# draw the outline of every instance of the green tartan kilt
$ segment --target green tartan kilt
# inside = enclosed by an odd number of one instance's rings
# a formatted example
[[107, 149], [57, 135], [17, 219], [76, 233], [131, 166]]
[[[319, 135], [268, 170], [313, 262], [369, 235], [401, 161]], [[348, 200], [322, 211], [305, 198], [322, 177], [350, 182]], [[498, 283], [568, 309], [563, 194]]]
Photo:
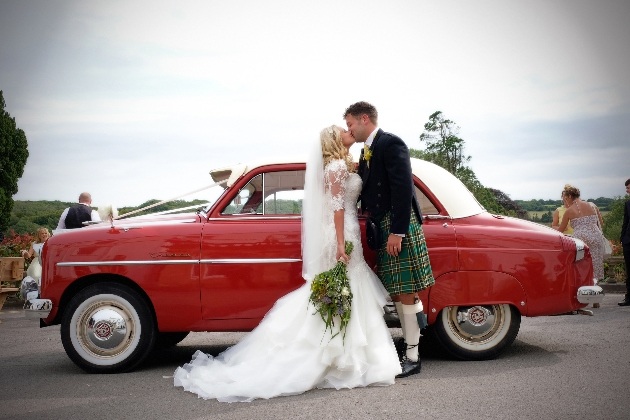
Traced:
[[387, 252], [387, 243], [386, 239], [389, 235], [391, 223], [391, 214], [389, 213], [381, 220], [380, 225], [383, 241], [378, 251], [378, 276], [390, 295], [395, 295], [413, 293], [426, 289], [435, 283], [430, 264], [428, 252], [422, 226], [417, 220], [416, 215], [412, 212], [409, 230], [403, 238], [401, 251], [397, 257], [390, 256]]

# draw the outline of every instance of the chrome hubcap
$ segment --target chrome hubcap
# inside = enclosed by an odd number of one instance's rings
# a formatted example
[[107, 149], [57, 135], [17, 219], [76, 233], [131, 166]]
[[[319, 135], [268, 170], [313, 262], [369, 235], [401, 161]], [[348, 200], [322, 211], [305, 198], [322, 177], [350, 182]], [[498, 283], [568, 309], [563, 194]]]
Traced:
[[503, 308], [500, 304], [490, 306], [454, 307], [450, 307], [448, 316], [450, 328], [456, 335], [460, 339], [467, 342], [481, 343], [490, 339], [502, 328], [504, 320]]
[[83, 348], [97, 356], [104, 357], [110, 357], [118, 355], [125, 350], [133, 337], [134, 331], [133, 321], [130, 314], [125, 308], [118, 306], [113, 302], [97, 302], [87, 308], [78, 320], [77, 330], [79, 342]]

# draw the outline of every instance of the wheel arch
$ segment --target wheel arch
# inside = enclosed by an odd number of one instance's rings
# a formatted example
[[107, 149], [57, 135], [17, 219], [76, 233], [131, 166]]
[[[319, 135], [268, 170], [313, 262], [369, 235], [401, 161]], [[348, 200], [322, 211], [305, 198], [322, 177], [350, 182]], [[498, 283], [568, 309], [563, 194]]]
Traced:
[[107, 273], [100, 273], [85, 276], [74, 281], [64, 290], [58, 305], [59, 308], [56, 313], [55, 318], [51, 325], [60, 324], [64, 313], [69, 303], [74, 296], [82, 290], [95, 284], [117, 284], [125, 286], [131, 289], [135, 292], [145, 301], [151, 312], [156, 326], [158, 326], [155, 308], [150, 298], [142, 288], [136, 283], [127, 277], [115, 274]]
[[521, 283], [513, 276], [504, 272], [488, 271], [466, 271], [447, 273], [437, 278], [435, 285], [430, 288], [429, 295], [429, 309], [424, 311], [427, 315], [429, 324], [433, 324], [442, 310], [447, 307], [454, 306], [484, 305], [497, 304], [508, 304], [512, 306], [522, 315], [527, 315], [527, 295]]

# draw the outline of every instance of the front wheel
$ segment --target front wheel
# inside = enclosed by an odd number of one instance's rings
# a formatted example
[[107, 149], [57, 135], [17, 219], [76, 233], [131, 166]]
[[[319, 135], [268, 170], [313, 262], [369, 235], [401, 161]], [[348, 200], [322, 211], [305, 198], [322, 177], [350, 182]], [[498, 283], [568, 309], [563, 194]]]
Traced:
[[86, 371], [92, 373], [116, 373], [130, 371], [139, 365], [148, 355], [154, 346], [156, 334], [156, 326], [151, 312], [144, 299], [131, 289], [122, 285], [96, 284], [85, 288], [72, 298], [62, 317], [61, 330], [61, 338], [65, 351], [73, 362]]
[[519, 331], [521, 319], [520, 313], [509, 304], [497, 304], [495, 305], [461, 306], [446, 307], [440, 313], [433, 327], [434, 334], [441, 347], [452, 357], [463, 360], [485, 360], [495, 358], [506, 347], [514, 341]]

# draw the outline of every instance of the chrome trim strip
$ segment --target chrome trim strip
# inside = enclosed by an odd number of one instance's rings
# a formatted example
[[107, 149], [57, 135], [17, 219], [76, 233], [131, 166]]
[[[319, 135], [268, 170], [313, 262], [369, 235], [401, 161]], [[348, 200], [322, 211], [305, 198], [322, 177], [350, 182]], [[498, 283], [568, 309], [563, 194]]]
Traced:
[[422, 216], [425, 217], [423, 218], [430, 220], [448, 220], [453, 219], [449, 216], [437, 214], [427, 214]]
[[281, 214], [272, 216], [268, 215], [264, 215], [259, 213], [248, 213], [244, 214], [224, 215], [220, 217], [216, 217], [208, 218], [208, 221], [236, 221], [245, 220], [249, 221], [256, 220], [298, 220], [303, 217], [299, 214], [294, 215], [290, 214]]
[[158, 260], [154, 261], [149, 260], [145, 261], [97, 261], [75, 262], [62, 262], [55, 264], [60, 267], [79, 266], [111, 266], [134, 265], [166, 265], [189, 264], [197, 264], [200, 260]]
[[192, 260], [165, 260], [153, 261], [149, 260], [145, 261], [97, 261], [75, 262], [60, 262], [56, 264], [59, 267], [88, 266], [121, 266], [144, 265], [169, 265], [202, 264], [265, 264], [286, 263], [301, 262], [302, 260], [298, 258], [275, 258], [271, 259], [214, 259]]
[[235, 264], [233, 263], [242, 264], [254, 264], [277, 263], [284, 263], [301, 262], [301, 259], [293, 258], [279, 258], [275, 259], [205, 259], [200, 261], [200, 263], [205, 264]]

